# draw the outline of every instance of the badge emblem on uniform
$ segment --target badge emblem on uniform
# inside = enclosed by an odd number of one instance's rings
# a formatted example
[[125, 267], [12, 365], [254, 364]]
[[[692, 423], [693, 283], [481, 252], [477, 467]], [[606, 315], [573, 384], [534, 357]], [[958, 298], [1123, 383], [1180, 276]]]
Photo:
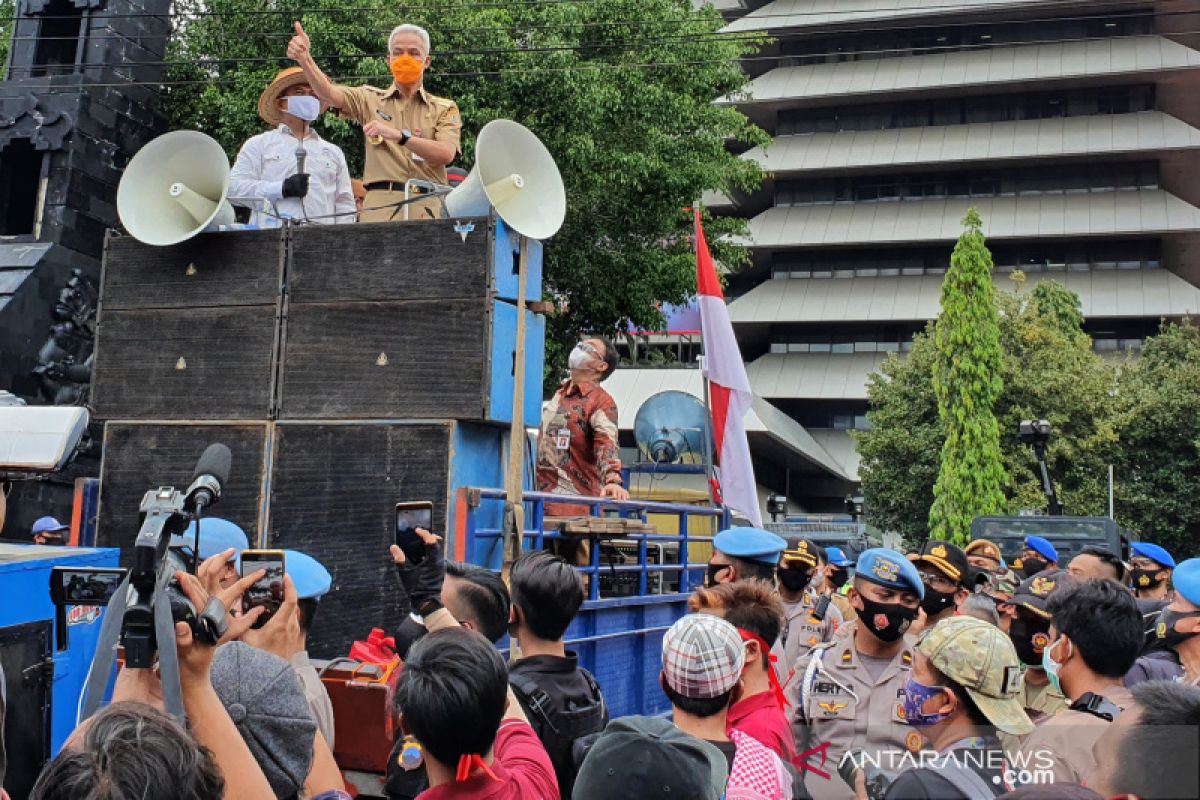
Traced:
[[924, 741], [922, 735], [914, 731], [908, 733], [906, 737], [905, 744], [908, 751], [912, 753], [917, 753], [922, 749]]
[[1043, 632], [1039, 632], [1034, 634], [1030, 641], [1035, 653], [1040, 654], [1049, 642], [1048, 634]]
[[890, 626], [890, 621], [887, 615], [881, 613], [874, 616], [874, 626], [881, 631], [886, 629]]
[[1150, 577], [1144, 574], [1138, 577], [1138, 584], [1144, 587], [1150, 584]]
[[836, 716], [840, 710], [846, 707], [846, 703], [828, 702], [821, 702], [817, 705], [822, 709], [826, 716]]
[[1160, 639], [1166, 638], [1167, 630], [1167, 626], [1165, 622], [1159, 622], [1156, 627], [1156, 637]]
[[1039, 576], [1035, 578], [1030, 587], [1031, 591], [1035, 596], [1044, 597], [1050, 594], [1055, 588], [1056, 582]]
[[940, 558], [944, 558], [948, 555], [945, 547], [941, 545], [938, 545], [931, 549], [930, 554], [936, 557]]
[[897, 719], [902, 722], [906, 721], [906, 717], [904, 708], [904, 704], [902, 702], [896, 704], [895, 710], [895, 714]]
[[877, 558], [872, 569], [873, 574], [881, 580], [888, 582], [896, 582], [898, 578], [899, 568], [897, 564], [882, 558]]

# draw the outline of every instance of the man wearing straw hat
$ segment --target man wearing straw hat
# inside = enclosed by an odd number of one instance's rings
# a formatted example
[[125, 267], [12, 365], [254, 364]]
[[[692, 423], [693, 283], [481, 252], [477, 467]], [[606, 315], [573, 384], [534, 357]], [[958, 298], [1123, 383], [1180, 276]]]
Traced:
[[455, 101], [432, 95], [424, 89], [423, 76], [431, 61], [429, 33], [416, 25], [399, 25], [389, 34], [388, 61], [394, 81], [386, 90], [371, 86], [349, 87], [333, 83], [317, 66], [311, 52], [311, 41], [298, 21], [286, 54], [300, 65], [318, 97], [364, 127], [365, 151], [364, 183], [368, 192], [360, 222], [438, 218], [442, 203], [434, 198], [397, 209], [394, 204], [404, 200], [406, 182], [413, 178], [435, 184], [447, 184], [447, 168], [460, 152], [461, 117]]
[[[252, 137], [243, 144], [231, 172], [229, 194], [232, 203], [253, 208], [252, 222], [265, 227], [278, 227], [280, 216], [322, 224], [353, 223], [356, 219], [356, 208], [345, 156], [339, 147], [321, 139], [310, 126], [326, 109], [314, 94], [301, 68], [293, 67], [281, 71], [259, 97], [258, 114], [273, 129]], [[254, 198], [263, 198], [271, 204], [274, 217], [262, 211], [263, 202]]]

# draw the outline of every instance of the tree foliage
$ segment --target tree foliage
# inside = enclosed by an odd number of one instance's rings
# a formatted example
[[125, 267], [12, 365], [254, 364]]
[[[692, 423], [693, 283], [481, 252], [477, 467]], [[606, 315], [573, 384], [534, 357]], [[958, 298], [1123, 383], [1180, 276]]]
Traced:
[[[1113, 390], [1116, 375], [1113, 366], [1092, 352], [1090, 339], [1082, 332], [1078, 298], [1058, 282], [1044, 281], [1029, 289], [1019, 273], [1015, 275], [1016, 291], [996, 292], [1003, 387], [995, 403], [1006, 488], [1002, 514], [1046, 507], [1033, 454], [1017, 438], [1017, 426], [1022, 419], [1048, 419], [1055, 430], [1046, 455], [1049, 469], [1068, 514], [1099, 515], [1106, 513], [1107, 469], [1116, 447]], [[863, 490], [869, 520], [880, 528], [901, 532], [910, 543], [919, 543], [930, 535], [927, 526], [945, 433], [932, 386], [935, 323], [930, 323], [925, 333], [917, 335], [907, 358], [890, 357], [868, 383], [872, 429], [858, 434]]]
[[1122, 371], [1117, 398], [1117, 427], [1120, 443], [1116, 467], [1116, 507], [1118, 519], [1139, 531], [1142, 538], [1160, 543], [1177, 554], [1194, 555], [1200, 542], [1200, 505], [1196, 501], [1196, 491], [1200, 483], [1200, 329], [1190, 319], [1164, 325], [1160, 335], [1147, 339], [1141, 357], [1130, 362]]
[[15, 12], [15, 5], [14, 0], [0, 0], [0, 81], [5, 78], [7, 58], [15, 26], [13, 20]]
[[969, 537], [970, 522], [975, 516], [996, 513], [1005, 506], [1003, 491], [1006, 480], [1000, 453], [999, 434], [994, 407], [1003, 387], [999, 324], [991, 274], [993, 263], [981, 230], [981, 219], [972, 207], [964, 220], [965, 230], [954, 249], [941, 291], [941, 312], [934, 328], [934, 356], [932, 360], [932, 381], [944, 437], [929, 524], [931, 538], [964, 543]]
[[[683, 302], [696, 289], [689, 216], [682, 210], [706, 190], [748, 189], [762, 180], [758, 167], [731, 154], [724, 146], [727, 136], [758, 144], [767, 138], [734, 109], [712, 103], [715, 97], [740, 92], [747, 82], [737, 59], [757, 47], [756, 39], [715, 35], [723, 23], [710, 5], [695, 11], [689, 0], [621, 0], [533, 3], [522, 0], [442, 0], [383, 11], [371, 0], [178, 0], [168, 90], [162, 107], [173, 126], [198, 128], [215, 136], [232, 156], [244, 139], [263, 129], [255, 111], [258, 95], [280, 67], [291, 66], [284, 54], [294, 19], [300, 19], [311, 38], [315, 57], [327, 74], [349, 84], [366, 82], [385, 87], [390, 80], [384, 56], [389, 29], [401, 22], [419, 23], [431, 31], [434, 61], [426, 80], [429, 91], [456, 99], [464, 120], [463, 167], [472, 164], [475, 133], [492, 118], [511, 118], [529, 127], [545, 142], [559, 164], [568, 192], [568, 220], [545, 250], [546, 296], [559, 302], [560, 313], [551, 317], [547, 359], [550, 364], [579, 331], [614, 332], [628, 321], [651, 331], [661, 325], [660, 304]], [[321, 133], [344, 149], [354, 174], [361, 168], [363, 143], [357, 127], [328, 115]], [[723, 240], [723, 235], [744, 230], [743, 220], [713, 219], [706, 222], [715, 257], [732, 267], [744, 260], [744, 251]]]

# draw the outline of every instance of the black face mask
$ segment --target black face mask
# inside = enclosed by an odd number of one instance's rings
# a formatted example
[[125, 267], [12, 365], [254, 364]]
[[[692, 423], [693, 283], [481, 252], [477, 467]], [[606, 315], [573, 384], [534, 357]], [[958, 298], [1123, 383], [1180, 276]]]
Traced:
[[871, 633], [884, 642], [893, 642], [901, 638], [918, 614], [918, 608], [908, 608], [898, 603], [878, 603], [860, 595], [864, 608], [856, 610], [858, 617]]
[[728, 569], [732, 569], [732, 564], [710, 564], [708, 565], [705, 586], [712, 587], [718, 585], [717, 574], [722, 571]]
[[1048, 623], [1042, 624], [1032, 623], [1018, 617], [1010, 622], [1009, 636], [1019, 658], [1025, 665], [1041, 669], [1042, 659], [1042, 651], [1049, 642], [1048, 629]]
[[1193, 637], [1195, 633], [1181, 633], [1175, 629], [1176, 623], [1182, 620], [1200, 617], [1200, 611], [1184, 612], [1173, 611], [1168, 609], [1163, 609], [1159, 614], [1155, 627], [1155, 637], [1167, 647], [1174, 649], [1179, 645]]
[[834, 591], [839, 589], [847, 583], [848, 579], [848, 571], [843, 568], [836, 568], [827, 576], [827, 581]]
[[926, 584], [924, 596], [921, 602], [921, 609], [924, 610], [928, 617], [933, 617], [941, 613], [954, 606], [956, 592], [952, 591], [947, 593], [937, 591], [932, 589]]
[[1036, 558], [1027, 558], [1022, 561], [1021, 571], [1026, 578], [1032, 577], [1042, 571], [1048, 566], [1048, 562], [1044, 560]]
[[797, 592], [804, 590], [811, 583], [812, 573], [788, 568], [778, 568], [776, 572], [778, 578], [781, 585], [790, 591]]
[[1134, 589], [1147, 589], [1156, 587], [1162, 583], [1162, 579], [1158, 578], [1157, 575], [1162, 569], [1157, 568], [1151, 569], [1134, 569], [1130, 571], [1130, 576], [1131, 584]]

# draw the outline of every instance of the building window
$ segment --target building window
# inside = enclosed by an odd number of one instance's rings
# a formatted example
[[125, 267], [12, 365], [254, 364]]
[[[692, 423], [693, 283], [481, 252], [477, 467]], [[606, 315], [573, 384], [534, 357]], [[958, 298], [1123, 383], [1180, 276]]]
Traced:
[[43, 153], [36, 151], [30, 139], [11, 139], [0, 152], [0, 235], [25, 235], [35, 233], [42, 194], [41, 187], [41, 173]]
[[41, 15], [31, 75], [38, 76], [68, 74], [74, 71], [77, 65], [83, 18], [83, 9], [75, 6], [70, 0], [50, 0]]

